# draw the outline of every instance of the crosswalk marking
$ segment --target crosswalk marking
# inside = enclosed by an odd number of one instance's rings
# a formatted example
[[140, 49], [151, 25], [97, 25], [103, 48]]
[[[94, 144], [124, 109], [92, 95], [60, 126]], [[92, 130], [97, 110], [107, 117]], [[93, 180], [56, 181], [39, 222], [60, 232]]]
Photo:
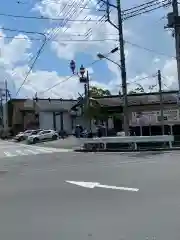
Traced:
[[9, 152], [4, 152], [5, 156], [8, 157], [12, 157], [16, 156], [16, 155]]
[[15, 150], [15, 152], [19, 155], [27, 155], [29, 154], [21, 150]]
[[27, 149], [26, 152], [30, 152], [28, 153], [35, 155], [39, 154], [39, 152], [33, 150]]
[[60, 153], [72, 152], [74, 150], [68, 149], [52, 148], [47, 147], [35, 146], [20, 144], [16, 143], [8, 142], [3, 141], [5, 142], [0, 142], [0, 158], [10, 158], [14, 157], [23, 156], [43, 154]]

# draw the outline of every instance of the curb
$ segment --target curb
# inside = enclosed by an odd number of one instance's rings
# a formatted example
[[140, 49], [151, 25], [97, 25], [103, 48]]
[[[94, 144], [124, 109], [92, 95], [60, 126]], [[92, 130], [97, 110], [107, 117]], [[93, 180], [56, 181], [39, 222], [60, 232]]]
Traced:
[[138, 152], [145, 152], [152, 151], [156, 152], [161, 151], [175, 151], [180, 150], [180, 146], [179, 148], [170, 148], [172, 149], [166, 148], [151, 149], [147, 149], [131, 150], [133, 151], [126, 149], [109, 149], [103, 150], [105, 149], [94, 150], [80, 149], [76, 149], [73, 151], [78, 152], [124, 152], [122, 153], [127, 152], [127, 153]]

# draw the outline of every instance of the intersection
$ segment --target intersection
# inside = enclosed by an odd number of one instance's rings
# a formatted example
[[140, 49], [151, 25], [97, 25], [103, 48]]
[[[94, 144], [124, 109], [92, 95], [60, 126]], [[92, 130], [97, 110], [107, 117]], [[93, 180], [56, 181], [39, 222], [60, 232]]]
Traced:
[[[179, 239], [180, 206], [179, 202], [180, 194], [180, 189], [179, 185], [180, 179], [180, 152], [141, 153], [125, 153], [121, 154], [117, 153], [96, 153], [55, 152], [40, 154], [24, 155], [20, 155], [9, 158], [5, 157], [0, 159], [0, 212], [2, 217], [0, 219], [0, 226], [1, 238], [4, 240], [14, 239], [15, 240], [31, 240], [33, 239], [44, 240], [54, 239], [52, 240], [67, 239], [82, 240], [86, 239], [91, 240], [97, 239], [99, 240], [120, 239], [127, 240], [152, 239], [154, 236], [157, 240], [172, 239]], [[14, 144], [17, 148], [22, 150], [23, 146]], [[35, 150], [38, 146], [31, 146]], [[9, 146], [11, 143], [5, 143]]]

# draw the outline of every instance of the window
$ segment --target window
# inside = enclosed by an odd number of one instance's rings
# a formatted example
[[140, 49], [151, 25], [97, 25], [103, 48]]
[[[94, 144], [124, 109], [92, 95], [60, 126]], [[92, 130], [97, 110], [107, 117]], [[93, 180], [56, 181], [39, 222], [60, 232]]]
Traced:
[[30, 134], [35, 135], [39, 132], [38, 131], [34, 131]]
[[25, 131], [25, 133], [31, 133], [32, 131], [33, 130], [29, 130]]
[[44, 134], [51, 133], [51, 131], [50, 130], [46, 130], [41, 132], [40, 133], [40, 134]]

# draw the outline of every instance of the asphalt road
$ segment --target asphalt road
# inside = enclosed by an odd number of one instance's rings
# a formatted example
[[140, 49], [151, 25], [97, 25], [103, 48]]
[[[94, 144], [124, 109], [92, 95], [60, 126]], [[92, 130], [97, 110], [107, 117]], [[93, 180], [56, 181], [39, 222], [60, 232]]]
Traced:
[[[151, 239], [154, 237], [158, 240], [179, 240], [180, 236], [179, 226], [180, 220], [180, 152], [155, 153], [139, 153], [129, 154], [109, 153], [105, 154], [83, 153], [56, 153], [27, 156], [19, 156], [0, 159], [0, 239], [5, 240], [107, 240], [138, 240]], [[98, 182], [102, 184], [123, 187], [138, 188], [139, 192], [133, 192], [99, 188], [90, 189], [77, 186], [66, 182], [66, 180], [73, 181], [81, 181]]]

